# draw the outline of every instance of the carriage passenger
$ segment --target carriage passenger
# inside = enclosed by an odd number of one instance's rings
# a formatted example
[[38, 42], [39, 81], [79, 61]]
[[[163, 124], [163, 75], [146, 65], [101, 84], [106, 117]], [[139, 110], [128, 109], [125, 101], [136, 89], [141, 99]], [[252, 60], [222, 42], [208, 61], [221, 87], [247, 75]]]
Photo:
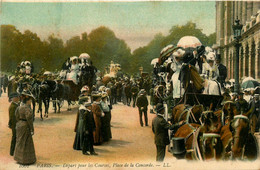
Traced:
[[176, 105], [179, 101], [181, 97], [184, 92], [184, 90], [181, 86], [181, 83], [179, 79], [180, 70], [181, 70], [183, 62], [183, 56], [185, 52], [185, 51], [181, 49], [178, 49], [177, 51], [173, 53], [173, 61], [171, 65], [171, 68], [173, 71], [174, 72], [172, 76], [173, 92], [174, 105]]
[[214, 64], [215, 58], [215, 54], [212, 52], [211, 52], [206, 56], [207, 58], [207, 63], [204, 63], [203, 66], [202, 70], [202, 74], [206, 75], [209, 80], [217, 80], [218, 76], [219, 76], [219, 72], [218, 67]]
[[238, 100], [236, 102], [236, 106], [238, 111], [242, 114], [247, 112], [249, 107], [249, 106], [246, 100], [243, 98], [244, 94], [243, 92], [239, 92], [238, 96]]

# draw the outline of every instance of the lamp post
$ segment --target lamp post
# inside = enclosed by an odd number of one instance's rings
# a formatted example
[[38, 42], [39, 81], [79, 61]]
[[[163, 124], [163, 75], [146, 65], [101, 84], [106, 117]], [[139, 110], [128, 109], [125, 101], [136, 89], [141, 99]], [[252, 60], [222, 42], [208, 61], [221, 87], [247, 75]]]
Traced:
[[237, 93], [239, 93], [239, 88], [240, 90], [239, 83], [239, 49], [241, 45], [239, 42], [239, 41], [241, 37], [241, 32], [243, 25], [240, 24], [240, 21], [237, 16], [237, 20], [236, 18], [234, 25], [232, 26], [234, 35], [236, 51], [235, 72], [235, 84], [234, 91]]

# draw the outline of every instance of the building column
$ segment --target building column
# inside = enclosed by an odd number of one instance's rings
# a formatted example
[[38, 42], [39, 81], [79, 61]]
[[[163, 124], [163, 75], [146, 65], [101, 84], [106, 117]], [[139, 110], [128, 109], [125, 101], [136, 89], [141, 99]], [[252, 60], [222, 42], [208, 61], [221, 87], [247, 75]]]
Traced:
[[243, 52], [244, 54], [243, 50], [243, 46], [241, 44], [240, 50], [239, 63], [239, 78], [241, 79], [243, 76], [243, 54], [244, 56]]
[[252, 39], [249, 39], [248, 42], [249, 52], [248, 50], [249, 53], [248, 54], [249, 58], [248, 63], [248, 75], [252, 77], [253, 77], [251, 73], [251, 68], [252, 70], [251, 63], [252, 57], [251, 53], [252, 47]]
[[224, 30], [225, 30], [224, 27], [225, 29], [224, 25], [225, 17], [224, 19], [225, 15], [224, 8], [224, 3], [226, 2], [219, 2], [220, 6], [219, 5], [220, 9], [220, 40], [219, 45], [222, 46], [224, 45], [224, 33], [225, 35]]
[[257, 14], [258, 9], [259, 11], [260, 6], [259, 5], [260, 3], [256, 1], [254, 2], [253, 3], [253, 10], [252, 14], [254, 15]]
[[253, 10], [253, 2], [249, 2], [251, 1], [247, 2], [247, 21], [250, 21], [251, 19], [252, 14]]
[[228, 79], [230, 79], [229, 74], [229, 69], [230, 71], [229, 65], [229, 61], [228, 52], [228, 48], [225, 48], [223, 49], [226, 62], [225, 64], [227, 68], [227, 75]]
[[242, 70], [243, 68], [243, 73], [242, 77], [246, 76], [245, 72], [246, 74], [246, 43], [244, 43], [242, 44], [244, 53], [243, 56], [243, 65]]
[[242, 25], [245, 25], [247, 18], [247, 3], [248, 2], [244, 1], [240, 3], [242, 3]]
[[259, 56], [260, 58], [259, 53], [259, 48], [258, 50], [259, 46], [259, 42], [260, 43], [258, 39], [256, 37], [255, 42], [255, 77], [256, 79], [260, 78], [259, 76], [260, 76], [258, 73], [260, 68], [259, 67]]

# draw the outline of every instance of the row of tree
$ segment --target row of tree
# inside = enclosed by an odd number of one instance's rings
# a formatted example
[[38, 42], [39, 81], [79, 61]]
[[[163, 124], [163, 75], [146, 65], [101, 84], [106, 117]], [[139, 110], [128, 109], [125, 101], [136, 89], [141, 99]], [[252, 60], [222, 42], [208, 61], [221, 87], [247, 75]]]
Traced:
[[74, 56], [78, 56], [82, 53], [85, 52], [89, 54], [93, 63], [99, 70], [103, 71], [105, 67], [109, 64], [111, 60], [121, 64], [123, 71], [131, 74], [139, 72], [139, 67], [142, 66], [146, 72], [150, 72], [152, 69], [150, 63], [152, 59], [158, 57], [162, 48], [169, 44], [174, 44], [175, 46], [180, 38], [186, 35], [193, 35], [200, 39], [203, 44], [210, 47], [215, 41], [215, 33], [208, 36], [203, 33], [202, 30], [197, 28], [195, 23], [189, 22], [185, 25], [181, 26], [173, 26], [168, 35], [164, 37], [161, 33], [157, 34], [149, 44], [143, 47], [138, 48], [131, 53], [130, 49], [124, 41], [116, 37], [114, 32], [108, 28], [103, 26], [93, 30], [88, 34], [85, 32], [78, 36], [73, 37], [64, 43], [63, 40], [53, 35], [50, 35], [47, 40], [42, 40], [34, 33], [28, 30], [22, 33], [13, 25], [1, 25], [1, 70], [7, 72], [14, 72], [19, 62], [26, 60], [30, 61], [34, 64], [35, 72], [39, 72], [42, 69], [51, 71], [60, 70], [62, 63], [69, 57]]

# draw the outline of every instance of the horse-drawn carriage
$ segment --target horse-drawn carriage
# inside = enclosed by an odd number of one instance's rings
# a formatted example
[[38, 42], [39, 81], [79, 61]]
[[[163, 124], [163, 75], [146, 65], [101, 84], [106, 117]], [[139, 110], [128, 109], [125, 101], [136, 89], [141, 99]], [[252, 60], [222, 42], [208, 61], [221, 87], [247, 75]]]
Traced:
[[[198, 39], [187, 37], [185, 42], [182, 38], [178, 43], [178, 47], [168, 46], [162, 50], [161, 55], [156, 62], [152, 61], [157, 79], [157, 84], [154, 89], [153, 95], [151, 102], [154, 105], [159, 102], [164, 103], [166, 108], [165, 119], [173, 124], [176, 129], [169, 130], [170, 142], [169, 150], [175, 157], [200, 160], [215, 159], [256, 159], [258, 155], [258, 144], [254, 136], [249, 132], [249, 120], [247, 116], [240, 115], [237, 111], [234, 102], [230, 101], [223, 103], [223, 97], [221, 94], [221, 88], [219, 83], [213, 80], [207, 80], [200, 76], [195, 66], [196, 62], [201, 58], [198, 56], [203, 54], [203, 49]], [[173, 63], [170, 58], [176, 51], [175, 58], [186, 57], [182, 59], [182, 64], [176, 60], [173, 66], [169, 64]], [[174, 69], [173, 74], [170, 73]]]

